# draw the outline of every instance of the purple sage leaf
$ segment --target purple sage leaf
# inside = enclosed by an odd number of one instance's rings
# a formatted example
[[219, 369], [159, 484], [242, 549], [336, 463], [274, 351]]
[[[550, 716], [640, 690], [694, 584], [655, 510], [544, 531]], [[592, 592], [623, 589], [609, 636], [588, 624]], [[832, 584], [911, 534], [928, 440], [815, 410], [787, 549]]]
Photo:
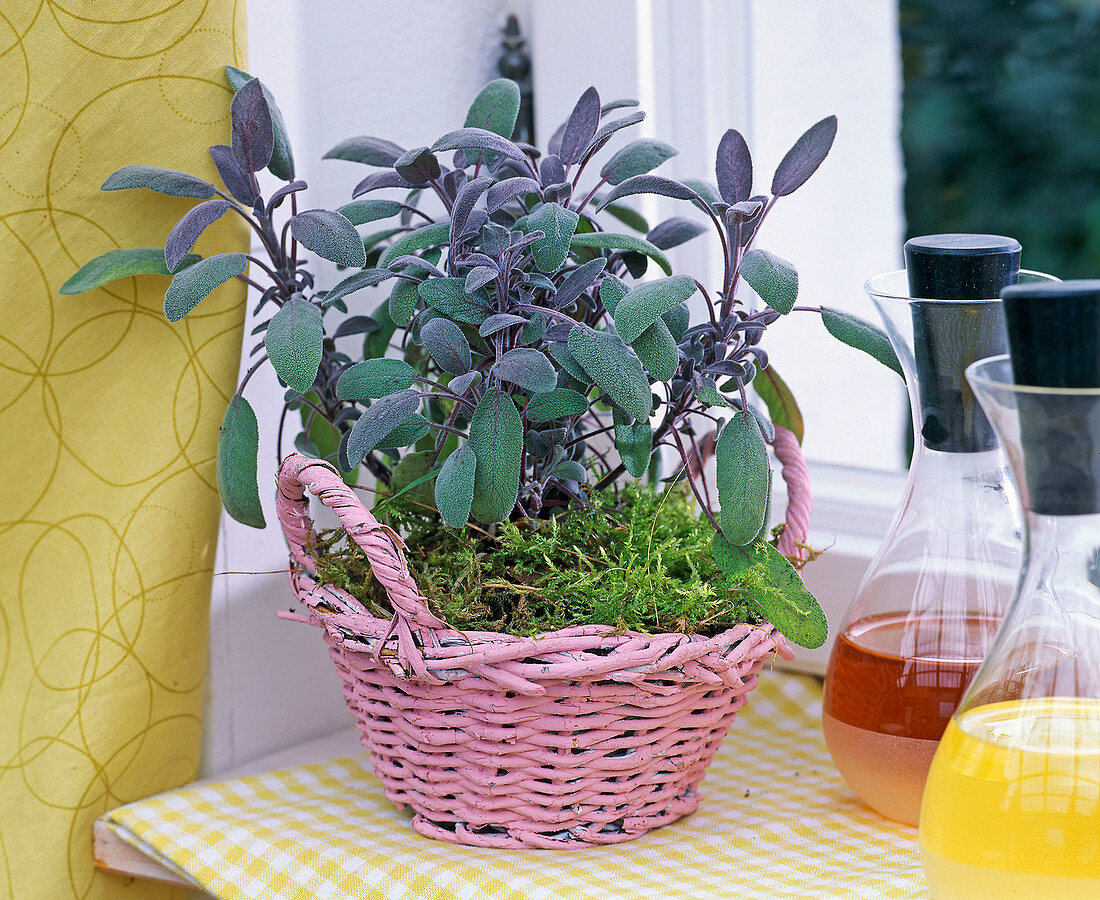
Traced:
[[230, 207], [230, 202], [220, 199], [212, 199], [195, 206], [177, 222], [167, 237], [165, 247], [165, 262], [169, 272], [173, 272], [178, 268], [205, 228], [221, 217]]
[[306, 182], [301, 180], [296, 180], [281, 187], [274, 192], [269, 199], [266, 208], [268, 218], [270, 218], [272, 213], [283, 201], [288, 195], [307, 189], [308, 186]]
[[780, 162], [774, 174], [771, 189], [772, 193], [777, 196], [788, 195], [805, 183], [821, 164], [831, 149], [837, 130], [837, 119], [835, 115], [824, 118], [808, 129], [797, 141]]
[[730, 129], [725, 132], [718, 145], [715, 168], [717, 183], [721, 197], [727, 204], [736, 204], [747, 199], [751, 195], [753, 174], [751, 154], [744, 138], [737, 129]]
[[628, 195], [643, 193], [651, 193], [682, 200], [695, 200], [699, 198], [695, 191], [681, 183], [664, 177], [648, 174], [628, 178], [610, 191], [600, 202], [598, 209], [602, 209], [615, 200]]
[[324, 154], [323, 159], [340, 159], [380, 167], [391, 167], [405, 152], [404, 148], [392, 142], [383, 139], [367, 136], [357, 136], [345, 140]]
[[408, 182], [395, 171], [390, 170], [373, 173], [358, 183], [352, 193], [352, 197], [356, 198], [362, 195], [375, 190], [391, 188], [411, 189], [415, 186]]
[[463, 234], [468, 218], [481, 194], [495, 184], [494, 179], [487, 177], [480, 177], [465, 184], [458, 193], [452, 209], [451, 220], [451, 231], [456, 234]]
[[414, 186], [422, 186], [440, 177], [441, 169], [438, 161], [434, 154], [426, 147], [419, 147], [408, 151], [394, 163], [394, 170], [409, 183]]
[[470, 150], [489, 150], [521, 162], [526, 162], [527, 158], [515, 144], [499, 135], [481, 128], [463, 128], [448, 133], [435, 142], [430, 149], [434, 152], [459, 149]]
[[263, 170], [270, 162], [274, 146], [274, 134], [271, 114], [260, 80], [254, 78], [238, 90], [231, 103], [232, 149], [241, 165], [253, 172]]
[[583, 151], [589, 144], [598, 127], [600, 116], [600, 101], [598, 93], [594, 87], [589, 87], [581, 96], [568, 120], [561, 139], [561, 144], [558, 155], [567, 167], [578, 161]]
[[531, 193], [539, 193], [539, 184], [529, 177], [514, 177], [495, 183], [490, 187], [486, 196], [486, 208], [489, 213], [494, 212], [505, 204], [518, 197]]
[[250, 207], [254, 204], [256, 197], [251, 181], [247, 173], [241, 167], [230, 147], [226, 145], [214, 145], [209, 148], [209, 152], [224, 185], [231, 195], [240, 202]]

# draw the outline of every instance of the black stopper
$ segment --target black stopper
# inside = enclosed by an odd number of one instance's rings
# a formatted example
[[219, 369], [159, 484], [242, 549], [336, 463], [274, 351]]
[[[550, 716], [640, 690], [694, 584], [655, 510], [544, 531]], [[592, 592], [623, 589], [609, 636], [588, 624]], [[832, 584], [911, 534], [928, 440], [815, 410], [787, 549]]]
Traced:
[[[1019, 385], [1055, 388], [1100, 389], [1100, 280], [1024, 284], [1008, 288], [1002, 293], [1014, 380]], [[1030, 509], [1042, 515], [1082, 515], [1100, 513], [1100, 394], [1019, 393], [1017, 399]]]
[[904, 251], [910, 294], [914, 298], [958, 300], [998, 298], [1003, 287], [1017, 283], [1022, 249], [1019, 242], [1010, 237], [979, 234], [942, 234], [916, 237], [905, 242]]
[[915, 359], [923, 425], [921, 439], [928, 448], [944, 452], [981, 452], [997, 447], [996, 437], [965, 378], [965, 368], [975, 360], [1008, 352], [1002, 306], [996, 299], [1003, 288], [1018, 281], [1021, 247], [1015, 239], [996, 235], [964, 234], [944, 234], [912, 238], [903, 246], [912, 305]]

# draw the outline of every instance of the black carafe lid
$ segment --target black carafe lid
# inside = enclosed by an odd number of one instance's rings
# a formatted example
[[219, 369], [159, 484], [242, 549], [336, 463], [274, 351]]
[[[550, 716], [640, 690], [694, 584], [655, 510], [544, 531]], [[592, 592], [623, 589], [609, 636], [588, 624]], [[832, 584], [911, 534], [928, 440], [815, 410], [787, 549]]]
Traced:
[[995, 235], [971, 234], [942, 234], [912, 238], [905, 243], [904, 250], [912, 308], [914, 349], [923, 426], [921, 437], [926, 447], [943, 452], [980, 452], [997, 447], [996, 437], [965, 378], [965, 368], [975, 360], [1008, 352], [1001, 304], [993, 301], [1005, 286], [1017, 283], [1022, 249], [1016, 239]]
[[[1002, 294], [1015, 384], [1038, 387], [1100, 389], [1100, 280], [1026, 284], [1007, 288]], [[1080, 515], [1100, 512], [1100, 396], [1020, 392], [1017, 399], [1030, 509], [1042, 515]]]

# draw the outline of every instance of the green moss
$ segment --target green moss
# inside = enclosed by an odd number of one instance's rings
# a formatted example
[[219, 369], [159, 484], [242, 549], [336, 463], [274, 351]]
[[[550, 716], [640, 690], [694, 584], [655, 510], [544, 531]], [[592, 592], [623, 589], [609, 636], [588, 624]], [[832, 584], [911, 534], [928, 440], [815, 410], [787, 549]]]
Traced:
[[[711, 555], [712, 525], [698, 517], [689, 496], [679, 488], [656, 494], [642, 486], [631, 484], [621, 488], [612, 508], [611, 493], [595, 497], [592, 510], [572, 508], [553, 518], [532, 523], [502, 523], [493, 535], [476, 529], [450, 530], [417, 507], [394, 504], [388, 520], [407, 537], [410, 570], [434, 613], [461, 631], [496, 631], [527, 636], [581, 624], [606, 624], [625, 630], [714, 634], [739, 622], [761, 622], [740, 584], [716, 568]], [[314, 551], [319, 576], [359, 597], [377, 614], [392, 615], [387, 598], [358, 550], [349, 550], [343, 532], [322, 532]]]

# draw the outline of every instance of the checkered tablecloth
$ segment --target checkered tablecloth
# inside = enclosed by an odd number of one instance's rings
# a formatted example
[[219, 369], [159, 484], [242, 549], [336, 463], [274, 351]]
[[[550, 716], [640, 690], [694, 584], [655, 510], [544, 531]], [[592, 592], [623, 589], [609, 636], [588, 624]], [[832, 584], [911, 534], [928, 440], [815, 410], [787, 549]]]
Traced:
[[928, 898], [929, 894], [918, 861], [915, 829], [885, 821], [857, 801], [831, 764], [820, 730], [821, 690], [814, 680], [804, 676], [766, 672], [715, 758], [702, 785], [703, 803], [693, 815], [627, 843], [575, 851], [504, 851], [455, 846], [421, 837], [408, 826], [409, 815], [392, 807], [370, 770], [367, 754], [175, 791], [114, 810], [106, 821], [119, 836], [219, 898], [258, 900], [312, 900], [316, 898], [425, 898], [429, 900], [468, 898], [597, 898], [673, 900], [709, 900], [713, 898]]

